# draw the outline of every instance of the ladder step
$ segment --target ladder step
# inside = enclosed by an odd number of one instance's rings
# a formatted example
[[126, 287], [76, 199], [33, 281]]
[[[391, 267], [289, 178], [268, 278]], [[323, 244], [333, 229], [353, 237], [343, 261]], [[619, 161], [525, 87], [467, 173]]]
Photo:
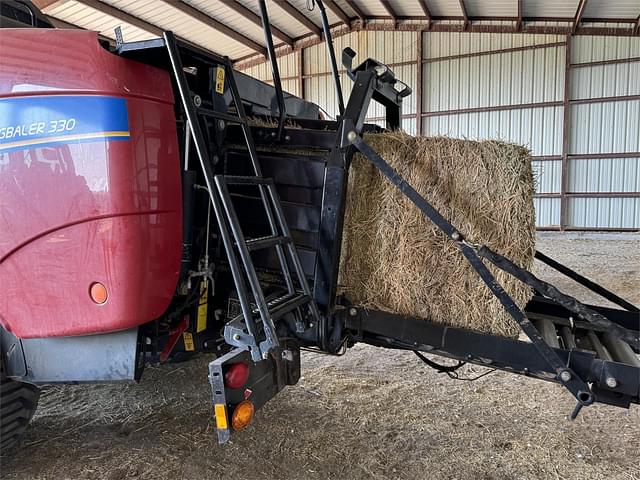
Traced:
[[247, 122], [238, 116], [227, 114], [228, 113], [219, 112], [200, 106], [201, 107], [196, 107], [196, 111], [202, 115], [224, 120], [231, 123], [241, 124], [245, 124]]
[[226, 175], [222, 177], [227, 184], [244, 185], [269, 185], [273, 183], [273, 179], [254, 176], [238, 176]]
[[284, 236], [278, 235], [267, 236], [247, 239], [245, 243], [249, 251], [253, 251], [261, 249], [264, 249], [278, 245], [284, 245], [290, 242], [290, 238]]

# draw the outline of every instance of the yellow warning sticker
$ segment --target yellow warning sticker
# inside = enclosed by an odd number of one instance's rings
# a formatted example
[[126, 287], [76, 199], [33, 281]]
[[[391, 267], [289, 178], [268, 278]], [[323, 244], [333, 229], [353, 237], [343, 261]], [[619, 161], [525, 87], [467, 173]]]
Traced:
[[217, 93], [222, 94], [224, 93], [225, 71], [224, 67], [220, 66], [219, 65], [216, 69], [216, 73], [215, 90]]
[[205, 330], [207, 326], [208, 297], [208, 280], [206, 277], [202, 283], [201, 281], [200, 288], [200, 295], [198, 304], [197, 313], [196, 333], [199, 333]]
[[183, 332], [183, 338], [185, 351], [195, 351], [194, 341], [193, 340], [193, 336], [191, 332]]

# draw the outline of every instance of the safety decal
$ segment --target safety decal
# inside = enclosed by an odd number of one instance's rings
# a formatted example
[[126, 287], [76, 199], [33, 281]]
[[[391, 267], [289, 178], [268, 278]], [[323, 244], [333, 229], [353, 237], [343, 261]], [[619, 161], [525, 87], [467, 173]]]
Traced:
[[184, 347], [185, 351], [191, 351], [189, 352], [195, 351], [195, 348], [193, 336], [191, 332], [185, 332], [187, 331], [183, 332], [183, 337]]
[[219, 65], [216, 69], [215, 91], [220, 94], [223, 94], [224, 92], [225, 75], [225, 71], [224, 67], [220, 66]]
[[0, 101], [0, 153], [55, 145], [103, 140], [128, 140], [130, 136], [126, 99], [117, 97], [89, 95], [37, 95], [37, 96], [3, 98]]
[[200, 285], [200, 296], [198, 304], [197, 313], [197, 317], [196, 334], [206, 330], [207, 324], [208, 298], [209, 294], [208, 285], [208, 280], [206, 277]]

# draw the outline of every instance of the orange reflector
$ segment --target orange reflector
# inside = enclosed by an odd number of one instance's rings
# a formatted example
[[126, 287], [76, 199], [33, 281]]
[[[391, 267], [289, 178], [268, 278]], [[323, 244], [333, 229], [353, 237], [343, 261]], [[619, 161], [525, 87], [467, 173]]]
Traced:
[[225, 430], [228, 429], [226, 410], [225, 404], [215, 404], [214, 410], [215, 412], [216, 423], [217, 429]]
[[89, 293], [91, 298], [95, 303], [100, 304], [104, 304], [107, 300], [107, 292], [106, 288], [103, 284], [99, 282], [94, 282], [96, 283], [91, 284]]
[[231, 421], [232, 428], [235, 430], [241, 430], [248, 426], [251, 422], [253, 418], [255, 412], [255, 408], [252, 402], [248, 400], [244, 400], [237, 405], [234, 410]]

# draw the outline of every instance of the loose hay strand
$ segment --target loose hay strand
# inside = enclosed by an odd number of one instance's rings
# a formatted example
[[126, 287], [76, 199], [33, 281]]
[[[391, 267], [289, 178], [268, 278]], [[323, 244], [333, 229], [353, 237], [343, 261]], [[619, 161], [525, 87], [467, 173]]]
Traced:
[[[511, 337], [518, 335], [518, 327], [454, 245], [430, 220], [364, 157], [358, 153], [352, 161], [347, 197], [340, 272], [340, 288], [350, 301], [371, 308], [428, 319], [433, 322]], [[518, 145], [499, 141], [474, 141], [435, 137], [415, 137], [396, 131], [365, 135], [365, 140], [424, 197], [471, 242], [484, 244], [525, 268], [531, 268], [535, 249], [534, 179], [528, 150]], [[489, 264], [490, 270], [519, 307], [523, 307], [532, 295], [531, 288]]]

